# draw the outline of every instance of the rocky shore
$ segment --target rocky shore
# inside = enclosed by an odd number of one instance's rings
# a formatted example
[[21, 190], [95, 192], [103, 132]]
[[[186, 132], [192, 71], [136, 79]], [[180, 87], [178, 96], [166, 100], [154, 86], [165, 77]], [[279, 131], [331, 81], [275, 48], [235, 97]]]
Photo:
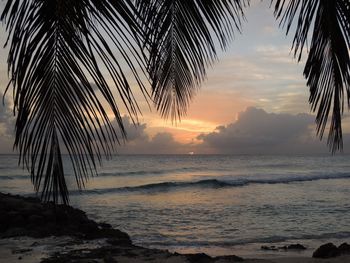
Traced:
[[[53, 236], [72, 236], [77, 243], [81, 240], [103, 239], [106, 241], [104, 246], [91, 249], [82, 249], [72, 250], [64, 253], [58, 252], [54, 253], [50, 257], [42, 259], [41, 262], [111, 262], [131, 262], [136, 260], [136, 262], [194, 262], [239, 262], [244, 260], [236, 256], [211, 257], [205, 254], [181, 254], [155, 249], [149, 249], [133, 245], [129, 236], [120, 230], [114, 229], [107, 223], [98, 223], [88, 218], [84, 212], [78, 209], [62, 205], [55, 206], [51, 203], [43, 204], [36, 198], [23, 197], [0, 193], [0, 239], [28, 236], [26, 237], [43, 238]], [[18, 254], [28, 252], [28, 249], [14, 251]], [[21, 255], [16, 258], [22, 260]]]
[[84, 212], [78, 209], [73, 208], [69, 206], [59, 205], [55, 206], [51, 203], [43, 204], [39, 200], [35, 198], [16, 196], [0, 193], [0, 238], [4, 238], [20, 236], [28, 236], [36, 238], [41, 238], [49, 236], [73, 236], [84, 239], [110, 238], [118, 240], [121, 244], [130, 245], [131, 243], [130, 237], [125, 233], [113, 228], [108, 223], [98, 223], [88, 218]]
[[[338, 247], [332, 244], [326, 244], [317, 249], [314, 253], [313, 258], [301, 258], [293, 259], [289, 258], [265, 260], [244, 259], [235, 255], [212, 257], [202, 253], [196, 254], [184, 254], [172, 253], [166, 250], [150, 249], [133, 245], [129, 235], [119, 230], [114, 229], [107, 223], [98, 223], [88, 218], [84, 212], [78, 209], [62, 205], [55, 206], [51, 203], [42, 204], [39, 199], [0, 193], [0, 242], [0, 255], [7, 263], [16, 262], [41, 262], [45, 263], [68, 262], [101, 263], [130, 262], [140, 263], [145, 262], [185, 263], [238, 262], [256, 263], [281, 262], [321, 262], [316, 258], [335, 258], [331, 262], [350, 262], [350, 245], [344, 243]], [[41, 255], [34, 255], [34, 248], [42, 246], [51, 237], [62, 237], [61, 241], [54, 240], [53, 245], [59, 247], [54, 252]], [[265, 246], [260, 249], [264, 250], [303, 250], [307, 248], [300, 244], [292, 244], [284, 247]], [[32, 238], [29, 245], [24, 246], [24, 238]], [[9, 245], [12, 241], [17, 245]]]

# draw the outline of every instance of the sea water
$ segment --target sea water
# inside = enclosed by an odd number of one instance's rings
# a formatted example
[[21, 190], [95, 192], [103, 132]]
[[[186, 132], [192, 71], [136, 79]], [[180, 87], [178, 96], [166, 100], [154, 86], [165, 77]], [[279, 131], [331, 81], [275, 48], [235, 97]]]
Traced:
[[[302, 243], [308, 247], [307, 253], [311, 253], [319, 244], [330, 241], [343, 242], [350, 242], [350, 155], [333, 155], [312, 156], [218, 155], [133, 155], [115, 156], [98, 170], [99, 176], [90, 179], [86, 185], [86, 189], [80, 192], [76, 187], [72, 171], [68, 163], [66, 174], [70, 190], [70, 201], [73, 206], [83, 209], [93, 219], [110, 223], [114, 227], [127, 232], [135, 244], [181, 252], [205, 252], [212, 255], [226, 254], [251, 255], [282, 254], [288, 252], [260, 251], [260, 245], [273, 245], [280, 246], [293, 243]], [[17, 166], [18, 157], [14, 155], [0, 155], [0, 191], [18, 194], [33, 195], [33, 189], [28, 173]]]

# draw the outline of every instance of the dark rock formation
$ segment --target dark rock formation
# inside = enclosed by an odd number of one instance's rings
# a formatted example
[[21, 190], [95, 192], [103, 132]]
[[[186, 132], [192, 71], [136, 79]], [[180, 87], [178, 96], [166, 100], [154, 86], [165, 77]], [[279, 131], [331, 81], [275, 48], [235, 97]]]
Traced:
[[[140, 259], [144, 261], [159, 259], [161, 263], [161, 258], [179, 257], [193, 263], [214, 263], [218, 261], [223, 262], [240, 262], [244, 260], [237, 256], [232, 255], [228, 256], [212, 257], [202, 253], [196, 254], [181, 254], [155, 249], [149, 249], [133, 245], [128, 235], [125, 233], [113, 228], [108, 223], [98, 223], [89, 219], [83, 211], [69, 206], [59, 205], [55, 206], [53, 203], [42, 204], [39, 199], [33, 198], [28, 198], [0, 193], [0, 238], [20, 236], [28, 236], [36, 238], [41, 238], [51, 236], [71, 236], [75, 237], [74, 244], [82, 242], [86, 239], [106, 238], [109, 245], [98, 248], [90, 249], [80, 249], [55, 253], [40, 262], [47, 263], [100, 262], [113, 263], [117, 262], [116, 257], [121, 256], [128, 259]], [[33, 250], [30, 248], [26, 250], [14, 250], [14, 253], [22, 253]], [[39, 244], [35, 242], [30, 246], [35, 246]], [[17, 258], [22, 260], [22, 255]]]
[[350, 245], [346, 243], [341, 244], [338, 248], [338, 249], [341, 255], [342, 254], [350, 254]]
[[223, 262], [240, 262], [244, 261], [244, 259], [238, 256], [234, 255], [230, 255], [222, 256], [212, 257], [204, 253], [186, 254], [181, 254], [174, 252], [176, 253], [170, 255], [181, 256], [185, 256], [188, 262], [193, 263], [213, 263], [218, 261]]
[[86, 216], [85, 212], [69, 206], [61, 205], [56, 206], [52, 203], [42, 204], [39, 199], [33, 198], [28, 198], [0, 193], [0, 238], [19, 236], [29, 236], [39, 238], [50, 236], [60, 236], [65, 235], [70, 236], [74, 236], [86, 239], [103, 238], [109, 238], [113, 239], [115, 243], [129, 245], [131, 244], [131, 240], [127, 234], [111, 227], [108, 223], [97, 223]]
[[278, 251], [276, 250], [280, 249], [275, 246], [261, 246], [261, 250]]
[[304, 246], [300, 244], [289, 244], [291, 245], [286, 245], [281, 247], [277, 247], [273, 245], [271, 246], [261, 246], [261, 250], [273, 251], [288, 250], [304, 250], [308, 249]]
[[198, 253], [196, 254], [185, 254], [185, 255], [187, 259], [190, 263], [208, 263], [213, 262], [213, 258], [204, 253]]
[[349, 255], [350, 253], [350, 245], [346, 243], [341, 244], [339, 247], [337, 247], [332, 243], [328, 243], [321, 246], [313, 253], [313, 257], [316, 258], [327, 258], [336, 257], [342, 255]]
[[216, 262], [218, 260], [223, 260], [229, 262], [240, 262], [244, 261], [244, 259], [238, 256], [233, 255], [230, 255], [226, 256], [219, 256], [214, 258]]
[[304, 250], [308, 249], [304, 246], [298, 243], [299, 244], [291, 244], [287, 246], [279, 247], [280, 249], [287, 250]]
[[313, 253], [313, 257], [316, 258], [329, 258], [338, 256], [341, 254], [338, 248], [332, 243], [329, 243], [322, 245]]

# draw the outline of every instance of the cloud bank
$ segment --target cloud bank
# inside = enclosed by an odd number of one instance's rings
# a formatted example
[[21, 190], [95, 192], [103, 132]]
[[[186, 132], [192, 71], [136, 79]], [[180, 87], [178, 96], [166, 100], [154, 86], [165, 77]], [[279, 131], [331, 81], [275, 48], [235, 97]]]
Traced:
[[202, 151], [218, 153], [235, 154], [264, 154], [315, 153], [326, 152], [325, 142], [319, 142], [313, 132], [314, 128], [314, 116], [307, 114], [298, 114], [296, 115], [288, 114], [268, 113], [262, 109], [258, 109], [253, 107], [249, 107], [238, 115], [237, 121], [224, 126], [217, 127], [216, 130], [208, 134], [202, 134], [197, 137], [203, 142], [199, 147]]
[[[182, 144], [176, 141], [171, 133], [165, 132], [161, 132], [157, 133], [152, 137], [149, 136], [146, 131], [148, 126], [145, 124], [140, 124], [135, 126], [132, 122], [129, 117], [125, 116], [124, 115], [123, 120], [124, 126], [127, 133], [127, 141], [118, 148], [117, 152], [121, 154], [180, 154], [187, 153], [190, 146], [186, 144]], [[117, 124], [114, 120], [113, 123], [117, 129]]]
[[[123, 117], [124, 126], [127, 133], [128, 140], [120, 145], [116, 147], [118, 154], [186, 154], [192, 151], [198, 154], [303, 154], [328, 153], [326, 141], [319, 141], [315, 133], [314, 116], [307, 114], [296, 114], [269, 113], [264, 110], [254, 107], [250, 107], [239, 113], [236, 121], [228, 124], [219, 126], [210, 133], [201, 133], [197, 138], [193, 138], [195, 143], [181, 143], [175, 140], [173, 134], [168, 132], [160, 132], [151, 137], [147, 132], [147, 124], [134, 125], [130, 118], [126, 116]], [[10, 107], [0, 107], [0, 141], [1, 153], [7, 153], [12, 152], [14, 121]], [[350, 136], [345, 134], [344, 139], [345, 151], [350, 144]], [[118, 131], [117, 122], [114, 120], [112, 123]]]
[[[171, 133], [164, 132], [156, 134], [153, 138], [147, 135], [147, 125], [143, 124], [136, 127], [130, 123], [130, 118], [124, 117], [124, 121], [128, 136], [128, 142], [123, 146], [119, 148], [119, 153], [164, 154], [185, 154], [191, 151], [200, 154], [305, 154], [328, 153], [327, 145], [325, 141], [320, 141], [315, 134], [314, 116], [307, 114], [299, 114], [269, 113], [262, 109], [251, 107], [239, 113], [236, 121], [228, 124], [219, 126], [212, 132], [200, 134], [196, 139], [200, 142], [196, 144], [183, 144], [176, 141]], [[345, 136], [345, 145], [349, 145], [349, 136]]]

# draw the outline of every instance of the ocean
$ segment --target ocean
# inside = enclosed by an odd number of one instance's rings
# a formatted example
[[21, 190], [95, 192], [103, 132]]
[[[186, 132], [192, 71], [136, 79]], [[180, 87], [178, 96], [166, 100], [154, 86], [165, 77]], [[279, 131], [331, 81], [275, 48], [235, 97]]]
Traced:
[[[71, 190], [70, 199], [72, 205], [84, 210], [93, 219], [110, 223], [114, 227], [127, 232], [135, 244], [153, 248], [159, 248], [182, 252], [204, 252], [212, 255], [233, 254], [262, 256], [297, 252], [269, 251], [260, 250], [261, 245], [272, 245], [281, 246], [286, 244], [299, 243], [307, 246], [308, 250], [299, 254], [311, 253], [318, 245], [329, 241], [350, 242], [350, 155], [329, 155], [311, 156], [221, 155], [128, 155], [114, 156], [111, 161], [105, 161], [99, 171], [99, 176], [90, 179], [86, 185], [86, 189], [80, 192], [76, 188], [72, 171], [67, 163], [67, 180]], [[14, 155], [0, 155], [0, 192], [27, 195], [34, 194], [28, 173], [17, 166], [18, 157]]]

